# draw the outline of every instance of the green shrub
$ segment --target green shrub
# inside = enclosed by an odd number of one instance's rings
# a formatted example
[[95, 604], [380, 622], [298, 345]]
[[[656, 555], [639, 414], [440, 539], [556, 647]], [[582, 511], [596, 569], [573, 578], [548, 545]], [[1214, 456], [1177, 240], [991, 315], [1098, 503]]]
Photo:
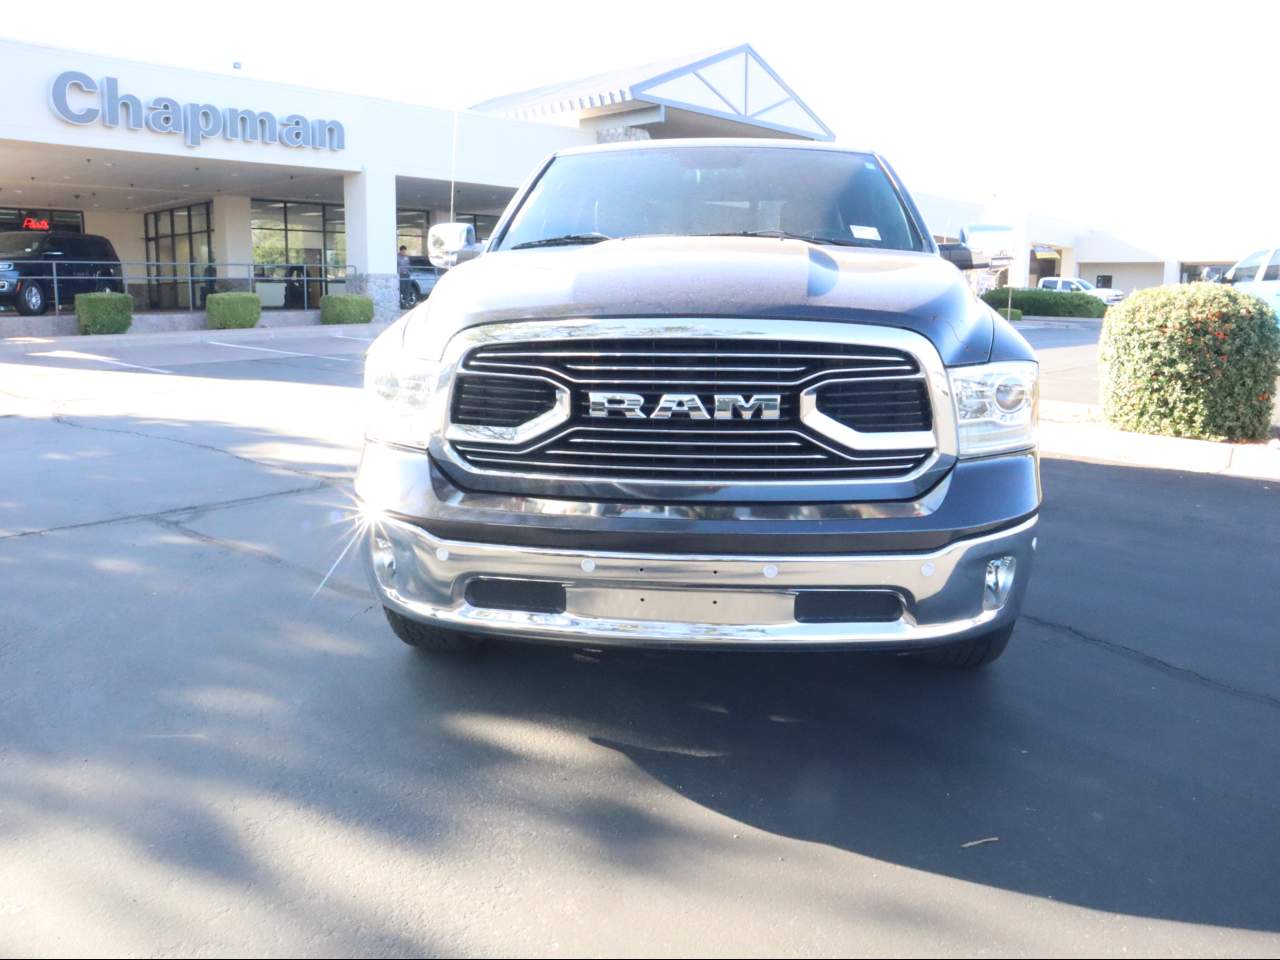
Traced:
[[1210, 439], [1262, 440], [1269, 434], [1276, 380], [1280, 373], [1280, 334], [1273, 311], [1261, 300], [1228, 287], [1208, 282], [1140, 290], [1107, 313], [1100, 341], [1103, 414], [1112, 425], [1128, 431]]
[[[1086, 293], [1063, 292], [1033, 288], [1014, 288], [1012, 292], [1012, 307], [1029, 316], [1078, 317], [1102, 318], [1106, 311], [1106, 304], [1099, 298]], [[983, 294], [982, 299], [989, 305], [997, 309], [1009, 306], [1009, 289], [1001, 287]]]
[[357, 294], [330, 294], [320, 298], [320, 323], [325, 324], [349, 324], [368, 323], [373, 320], [374, 306], [371, 298]]
[[1023, 315], [1022, 311], [1016, 308], [1011, 310], [1005, 307], [999, 307], [996, 311], [1008, 320], [1015, 323], [1021, 320]]
[[126, 332], [131, 325], [132, 319], [133, 300], [129, 294], [114, 292], [79, 293], [75, 297], [75, 311], [80, 333], [85, 335], [104, 334], [117, 334]]
[[206, 300], [207, 320], [208, 329], [221, 329], [248, 328], [256, 326], [261, 316], [261, 298], [256, 293], [238, 292], [209, 293]]

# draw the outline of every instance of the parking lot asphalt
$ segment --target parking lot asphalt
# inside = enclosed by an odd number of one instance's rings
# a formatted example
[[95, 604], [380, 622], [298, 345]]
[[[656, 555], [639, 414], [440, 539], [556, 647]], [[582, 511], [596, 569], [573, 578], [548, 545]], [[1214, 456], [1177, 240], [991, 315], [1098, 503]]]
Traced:
[[1031, 327], [1020, 330], [1036, 350], [1043, 372], [1041, 387], [1042, 399], [1094, 405], [1099, 403], [1098, 346], [1101, 324], [1083, 323], [1069, 325], [1065, 324], [1055, 327]]
[[1274, 955], [1280, 951], [1280, 658], [1280, 521], [1275, 484], [1060, 460], [1044, 461], [1045, 504], [1035, 576], [1010, 653], [986, 672], [951, 676], [878, 655], [593, 652], [505, 645], [474, 661], [426, 659], [392, 637], [348, 547], [356, 530], [349, 485], [360, 445], [360, 341], [322, 335], [283, 343], [154, 345], [0, 356], [0, 955], [511, 955]]

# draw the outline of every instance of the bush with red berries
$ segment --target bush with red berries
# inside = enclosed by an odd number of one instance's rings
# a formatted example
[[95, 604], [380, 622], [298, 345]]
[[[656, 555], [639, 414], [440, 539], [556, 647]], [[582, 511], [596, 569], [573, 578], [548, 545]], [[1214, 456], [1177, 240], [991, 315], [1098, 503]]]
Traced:
[[1109, 424], [1126, 431], [1216, 440], [1265, 440], [1269, 435], [1280, 367], [1280, 331], [1275, 313], [1261, 300], [1222, 284], [1197, 283], [1141, 290], [1107, 312], [1100, 342], [1103, 412]]

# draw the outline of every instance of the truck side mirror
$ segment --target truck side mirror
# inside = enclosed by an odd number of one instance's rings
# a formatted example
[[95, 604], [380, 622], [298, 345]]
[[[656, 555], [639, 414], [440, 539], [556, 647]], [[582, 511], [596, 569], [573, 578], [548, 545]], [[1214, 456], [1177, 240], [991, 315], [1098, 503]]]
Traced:
[[463, 261], [471, 259], [479, 254], [481, 248], [475, 239], [474, 225], [469, 223], [451, 222], [432, 226], [428, 232], [427, 245], [428, 257], [433, 266], [448, 269]]
[[974, 261], [973, 253], [968, 246], [962, 243], [941, 243], [938, 248], [942, 257], [962, 271], [973, 269], [977, 266]]
[[978, 224], [964, 227], [960, 233], [960, 242], [970, 250], [972, 257], [972, 269], [997, 269], [1008, 264], [1012, 261], [1015, 251], [1013, 230], [1008, 227], [986, 224]]

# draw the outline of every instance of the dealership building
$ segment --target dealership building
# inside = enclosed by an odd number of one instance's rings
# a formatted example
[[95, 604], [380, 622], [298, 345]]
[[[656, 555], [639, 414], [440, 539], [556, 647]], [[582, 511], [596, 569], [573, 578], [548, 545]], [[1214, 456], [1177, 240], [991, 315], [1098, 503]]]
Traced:
[[[119, 255], [139, 312], [197, 310], [212, 289], [255, 289], [267, 308], [313, 309], [325, 292], [364, 292], [373, 298], [380, 318], [398, 311], [397, 247], [421, 254], [428, 226], [451, 219], [472, 222], [483, 239], [517, 188], [548, 153], [563, 148], [616, 140], [683, 137], [775, 137], [828, 141], [835, 134], [749, 45], [645, 66], [494, 99], [460, 111], [264, 82], [233, 74], [207, 73], [0, 40], [6, 107], [0, 118], [0, 231], [53, 229], [107, 236]], [[1013, 285], [1027, 284], [1044, 275], [1072, 275], [1126, 289], [1177, 281], [1227, 260], [1190, 261], [1164, 256], [1064, 221], [915, 193], [927, 222], [938, 237], [953, 237], [966, 225], [986, 222], [1012, 226], [1023, 251], [1008, 270]]]

